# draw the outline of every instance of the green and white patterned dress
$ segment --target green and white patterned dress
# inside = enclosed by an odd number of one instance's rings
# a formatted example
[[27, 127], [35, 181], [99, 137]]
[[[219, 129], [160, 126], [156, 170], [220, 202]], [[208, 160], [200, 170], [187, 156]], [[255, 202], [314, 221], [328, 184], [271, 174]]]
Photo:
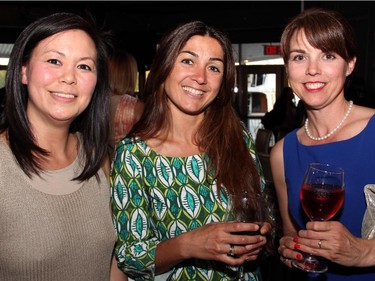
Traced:
[[[208, 164], [208, 156], [201, 154], [185, 157], [166, 157], [155, 152], [142, 140], [134, 140], [126, 137], [117, 146], [111, 177], [111, 201], [114, 222], [117, 233], [117, 241], [115, 251], [119, 261], [119, 267], [131, 277], [136, 280], [151, 280], [158, 279], [155, 275], [155, 251], [158, 244], [162, 241], [207, 224], [224, 220], [227, 198], [225, 188], [218, 195], [216, 183], [212, 184], [212, 178], [206, 176], [206, 171]], [[192, 259], [182, 262], [158, 280], [230, 280], [229, 272], [230, 268], [222, 263], [196, 259]], [[261, 177], [261, 185], [263, 190], [265, 185], [260, 165], [255, 153], [254, 143], [249, 133], [244, 130], [244, 138], [251, 154], [256, 161]], [[261, 280], [259, 269], [253, 267], [252, 272], [246, 272], [246, 280]]]

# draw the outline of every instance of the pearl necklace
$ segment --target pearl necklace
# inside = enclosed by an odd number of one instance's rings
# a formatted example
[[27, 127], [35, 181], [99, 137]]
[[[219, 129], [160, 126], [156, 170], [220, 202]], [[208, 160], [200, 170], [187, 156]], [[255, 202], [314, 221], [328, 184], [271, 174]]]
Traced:
[[321, 137], [313, 137], [310, 132], [308, 128], [309, 121], [307, 117], [304, 125], [304, 129], [307, 136], [311, 139], [315, 141], [319, 141], [327, 139], [329, 137], [335, 133], [343, 124], [349, 115], [352, 109], [353, 103], [353, 101], [349, 101], [349, 107], [345, 115], [337, 127], [336, 127], [331, 131], [325, 135]]

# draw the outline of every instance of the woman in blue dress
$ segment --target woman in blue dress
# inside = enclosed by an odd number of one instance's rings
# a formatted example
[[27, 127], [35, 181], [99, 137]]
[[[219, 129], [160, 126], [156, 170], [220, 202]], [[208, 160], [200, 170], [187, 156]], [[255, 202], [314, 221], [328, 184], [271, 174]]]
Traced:
[[[318, 276], [324, 280], [375, 280], [375, 241], [361, 238], [361, 227], [366, 205], [363, 189], [366, 184], [375, 183], [375, 110], [355, 105], [344, 97], [345, 80], [353, 71], [356, 63], [357, 51], [355, 35], [351, 27], [343, 17], [336, 12], [320, 9], [311, 9], [303, 12], [295, 18], [286, 26], [281, 39], [284, 60], [290, 84], [296, 95], [306, 104], [307, 116], [303, 127], [293, 131], [275, 145], [271, 153], [271, 164], [283, 225], [284, 236], [280, 240], [279, 252], [284, 263], [291, 268], [291, 260], [303, 260], [303, 253], [308, 253], [325, 258], [328, 264], [328, 271]], [[343, 208], [335, 218], [327, 222], [309, 222], [300, 205], [299, 193], [305, 170], [310, 162], [324, 162], [341, 166], [345, 172], [345, 196]], [[310, 274], [306, 274], [310, 277], [317, 277]]]

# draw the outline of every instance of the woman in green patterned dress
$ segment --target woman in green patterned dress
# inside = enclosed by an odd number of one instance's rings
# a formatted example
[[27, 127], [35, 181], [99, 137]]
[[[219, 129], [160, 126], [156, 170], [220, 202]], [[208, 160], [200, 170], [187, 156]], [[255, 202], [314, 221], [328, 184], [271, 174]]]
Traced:
[[224, 33], [199, 21], [194, 21], [178, 27], [165, 36], [160, 43], [144, 90], [145, 108], [144, 113], [127, 138], [123, 139], [117, 146], [111, 177], [113, 218], [117, 232], [116, 254], [119, 268], [136, 280], [231, 280], [233, 273], [232, 269], [246, 261], [246, 280], [262, 280], [255, 261], [267, 243], [267, 235], [271, 229], [269, 215], [261, 227], [259, 235], [234, 235], [235, 232], [259, 230], [259, 226], [253, 223], [225, 222], [228, 194], [247, 194], [263, 195], [264, 181], [251, 136], [240, 121], [232, 104], [234, 96], [235, 66], [231, 42]]

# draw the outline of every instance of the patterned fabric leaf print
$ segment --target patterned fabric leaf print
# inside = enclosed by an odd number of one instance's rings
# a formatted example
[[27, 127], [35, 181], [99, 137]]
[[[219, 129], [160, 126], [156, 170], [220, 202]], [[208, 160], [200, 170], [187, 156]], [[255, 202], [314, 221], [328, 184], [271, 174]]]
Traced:
[[133, 235], [138, 239], [142, 239], [146, 236], [147, 230], [147, 218], [145, 213], [140, 209], [136, 209], [132, 216], [131, 215], [130, 227], [132, 230]]
[[167, 280], [181, 280], [181, 277], [183, 272], [183, 268], [179, 267], [181, 268], [176, 268], [172, 276]]
[[[227, 197], [227, 192], [225, 188], [220, 189], [220, 194], [219, 194], [216, 182], [216, 180], [215, 180], [212, 185], [212, 188], [215, 199], [216, 200], [220, 202], [222, 202], [222, 197], [225, 196], [226, 199]], [[223, 193], [224, 195], [222, 195]]]
[[204, 224], [209, 224], [209, 223], [222, 221], [222, 219], [216, 214], [212, 214], [207, 217], [207, 218], [204, 222]]
[[129, 196], [128, 195], [128, 189], [123, 189], [124, 183], [121, 177], [116, 177], [115, 183], [114, 184], [115, 188], [113, 189], [114, 195], [113, 195], [116, 204], [119, 209], [123, 209], [124, 207], [128, 201]]
[[153, 202], [156, 216], [159, 218], [157, 219], [162, 219], [164, 216], [166, 212], [167, 208], [166, 202], [164, 196], [159, 190], [155, 189], [153, 189], [152, 192], [151, 192], [154, 198]]
[[179, 213], [181, 212], [181, 208], [179, 199], [178, 199], [177, 195], [174, 190], [168, 189], [167, 193], [166, 194], [167, 201], [167, 205], [169, 209], [173, 216], [174, 217], [178, 217]]
[[136, 244], [132, 249], [132, 251], [135, 257], [139, 257], [142, 256], [147, 253], [146, 248], [144, 248], [144, 245], [140, 244]]
[[213, 272], [206, 269], [211, 267], [210, 262], [207, 262], [207, 264], [208, 264], [206, 268], [205, 267], [201, 268], [198, 268], [198, 274], [203, 276], [203, 279], [206, 280], [213, 280], [211, 279], [212, 277], [212, 273]]
[[147, 145], [143, 140], [140, 140], [140, 138], [136, 137], [136, 141], [137, 149], [138, 150], [144, 155], [148, 155], [152, 149], [148, 146]]
[[188, 174], [195, 182], [200, 183], [204, 180], [205, 173], [204, 172], [202, 159], [199, 156], [195, 155], [188, 158], [186, 162], [186, 168], [188, 172]]
[[118, 249], [117, 257], [119, 261], [120, 262], [124, 262], [125, 260], [125, 254], [127, 246], [128, 245], [124, 244]]
[[133, 154], [128, 151], [126, 151], [124, 157], [124, 162], [126, 166], [128, 172], [132, 174], [130, 175], [133, 177], [139, 176], [137, 175], [141, 174], [142, 168], [141, 164], [138, 160]]
[[171, 237], [174, 237], [179, 235], [185, 232], [187, 232], [187, 230], [185, 226], [179, 222], [177, 221], [176, 221], [171, 225], [170, 229], [170, 233]]
[[133, 180], [131, 180], [128, 184], [128, 190], [130, 190], [129, 198], [130, 196], [132, 203], [135, 205], [133, 206], [139, 207], [144, 199], [145, 200], [147, 199], [143, 197], [142, 193], [138, 188], [137, 182]]
[[196, 272], [197, 274], [196, 268], [188, 267], [185, 271], [189, 277], [188, 276], [188, 280], [192, 280], [196, 279]]
[[119, 212], [118, 220], [117, 220], [118, 222], [116, 226], [117, 228], [117, 230], [122, 240], [124, 240], [129, 236], [129, 232], [127, 231], [128, 227], [128, 218], [125, 212]]
[[215, 205], [214, 200], [215, 200], [214, 195], [212, 195], [206, 187], [202, 185], [200, 185], [199, 190], [200, 197], [202, 202], [203, 202], [203, 206], [207, 211], [208, 213], [212, 213], [212, 212], [214, 209]]
[[202, 225], [198, 220], [194, 219], [191, 223], [189, 227], [191, 229], [195, 229], [202, 226]]
[[160, 180], [163, 185], [167, 186], [171, 186], [173, 181], [173, 177], [171, 168], [168, 162], [162, 157], [158, 157], [156, 161], [156, 166], [158, 179]]
[[145, 180], [148, 185], [150, 186], [154, 186], [157, 179], [155, 170], [154, 165], [150, 159], [148, 158], [146, 158], [143, 163], [144, 169]]
[[177, 183], [182, 184], [180, 185], [185, 185], [187, 181], [186, 172], [186, 170], [184, 164], [181, 160], [180, 158], [175, 158], [172, 163], [173, 172], [175, 175]]
[[194, 190], [188, 187], [183, 187], [181, 191], [181, 198], [182, 204], [184, 208], [192, 218], [196, 218], [199, 211], [200, 201], [198, 196]]

